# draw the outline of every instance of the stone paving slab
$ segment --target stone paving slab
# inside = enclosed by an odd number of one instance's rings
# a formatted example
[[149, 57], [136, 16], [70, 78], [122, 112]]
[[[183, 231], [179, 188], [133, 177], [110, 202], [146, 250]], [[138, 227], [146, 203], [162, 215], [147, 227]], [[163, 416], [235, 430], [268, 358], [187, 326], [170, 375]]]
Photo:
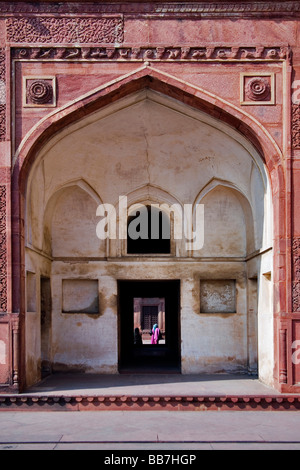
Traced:
[[137, 412], [117, 411], [106, 411], [102, 413], [93, 412], [79, 413], [70, 413], [66, 412], [50, 413], [41, 412], [31, 413], [9, 412], [0, 414], [0, 450], [103, 450], [108, 455], [115, 450], [161, 450], [168, 454], [177, 450], [214, 450], [231, 449], [300, 450], [300, 412], [267, 413], [256, 411], [250, 412], [238, 411], [200, 413], [196, 412], [182, 413], [165, 411], [161, 412], [141, 411]]

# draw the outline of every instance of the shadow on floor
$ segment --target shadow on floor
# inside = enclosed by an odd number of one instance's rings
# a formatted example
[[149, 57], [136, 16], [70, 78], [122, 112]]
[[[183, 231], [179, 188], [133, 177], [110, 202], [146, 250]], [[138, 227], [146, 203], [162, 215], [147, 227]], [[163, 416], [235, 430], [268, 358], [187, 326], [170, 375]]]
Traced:
[[271, 392], [273, 396], [280, 394], [276, 390], [260, 382], [257, 377], [244, 374], [184, 375], [175, 373], [171, 374], [135, 374], [127, 373], [112, 375], [82, 374], [80, 373], [55, 373], [47, 377], [37, 384], [27, 389], [24, 394], [37, 394], [50, 395], [58, 394], [62, 396], [79, 395], [92, 395], [96, 396], [105, 395], [133, 395], [140, 396], [161, 395], [184, 396], [191, 395], [195, 396], [204, 395], [220, 396], [233, 395], [269, 395]]

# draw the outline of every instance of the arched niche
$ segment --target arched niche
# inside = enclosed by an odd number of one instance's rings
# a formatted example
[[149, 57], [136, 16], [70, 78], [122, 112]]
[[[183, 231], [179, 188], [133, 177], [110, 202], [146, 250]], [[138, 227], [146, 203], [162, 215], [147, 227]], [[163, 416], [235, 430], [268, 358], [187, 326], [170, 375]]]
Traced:
[[100, 201], [98, 201], [94, 198], [81, 186], [76, 184], [72, 184], [61, 189], [53, 196], [49, 202], [45, 215], [44, 234], [44, 248], [46, 252], [50, 252], [53, 258], [70, 257], [70, 258], [83, 257], [102, 257], [106, 256], [106, 248], [105, 241], [97, 238], [95, 229], [97, 222], [96, 211]]
[[163, 254], [161, 255], [179, 256], [183, 255], [182, 240], [174, 238], [175, 222], [180, 221], [183, 213], [183, 205], [172, 193], [165, 190], [160, 187], [148, 184], [135, 189], [127, 194], [122, 196], [115, 208], [118, 222], [122, 222], [122, 208], [126, 207], [126, 222], [124, 218], [125, 225], [126, 237], [117, 241], [115, 245], [115, 250], [122, 256], [130, 255], [133, 254], [128, 251], [128, 237], [127, 230], [129, 221], [140, 208], [148, 208], [148, 213], [152, 206], [157, 215], [159, 212], [169, 226], [170, 238], [170, 248], [164, 253], [154, 252], [153, 255]]
[[200, 193], [197, 198], [194, 205], [194, 217], [196, 205], [202, 204], [204, 208], [204, 244], [202, 249], [194, 253], [195, 256], [210, 257], [229, 257], [245, 258], [256, 250], [261, 248], [262, 233], [261, 232], [264, 223], [263, 219], [257, 222], [257, 232], [255, 232], [253, 209], [245, 195], [233, 184], [229, 182], [213, 179]]

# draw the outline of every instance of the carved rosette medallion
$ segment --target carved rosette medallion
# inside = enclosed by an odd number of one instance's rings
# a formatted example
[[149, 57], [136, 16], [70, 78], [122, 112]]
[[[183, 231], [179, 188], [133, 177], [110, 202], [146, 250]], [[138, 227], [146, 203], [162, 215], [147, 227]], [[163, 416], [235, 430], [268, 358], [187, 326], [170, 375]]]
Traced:
[[55, 78], [51, 77], [42, 78], [30, 77], [24, 77], [24, 107], [54, 107], [56, 104], [56, 95]]
[[254, 101], [262, 101], [269, 100], [271, 91], [270, 84], [267, 78], [261, 77], [255, 77], [251, 79], [250, 79], [246, 85], [245, 90], [245, 94], [247, 99]]
[[259, 75], [252, 73], [242, 73], [241, 76], [241, 97], [240, 95], [241, 104], [246, 105], [266, 105], [275, 104], [275, 75], [273, 74], [263, 73]]
[[41, 105], [42, 104], [47, 104], [52, 102], [53, 92], [52, 85], [48, 82], [44, 80], [34, 80], [29, 86], [28, 84], [27, 93], [27, 100], [32, 103], [35, 104]]

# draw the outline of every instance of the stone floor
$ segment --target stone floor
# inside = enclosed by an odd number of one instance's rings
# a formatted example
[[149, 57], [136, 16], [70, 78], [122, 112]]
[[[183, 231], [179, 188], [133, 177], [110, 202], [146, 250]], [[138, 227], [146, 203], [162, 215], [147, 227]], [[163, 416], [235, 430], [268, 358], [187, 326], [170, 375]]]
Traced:
[[[180, 450], [190, 455], [196, 451], [209, 450], [300, 450], [300, 413], [296, 411], [269, 412], [247, 411], [174, 412], [170, 411], [113, 411], [72, 413], [68, 412], [14, 412], [6, 411], [0, 414], [0, 450], [102, 450], [97, 456], [97, 465], [104, 463], [104, 458], [109, 457], [118, 449], [118, 456], [122, 456], [122, 451], [133, 451], [124, 455], [136, 455], [134, 451], [145, 451], [145, 456], [137, 467], [140, 467], [147, 463], [147, 455], [160, 450], [160, 454], [177, 455]], [[198, 469], [201, 465], [201, 453], [197, 457]]]
[[[29, 389], [25, 393], [7, 396], [0, 395], [0, 450], [101, 450], [98, 463], [104, 463], [104, 458], [111, 458], [114, 452], [118, 451], [117, 456], [128, 455], [139, 456], [138, 468], [147, 464], [152, 452], [177, 456], [180, 450], [191, 456], [201, 450], [300, 450], [300, 410], [293, 405], [299, 402], [299, 397], [283, 397], [279, 392], [263, 384], [256, 378], [245, 375], [186, 376], [178, 374], [128, 375], [53, 374]], [[184, 402], [184, 397], [193, 397], [194, 403], [188, 412], [182, 412], [189, 403], [188, 398]], [[206, 397], [206, 405], [202, 408], [197, 407], [197, 397]], [[272, 402], [286, 404], [276, 413], [276, 407], [268, 405]], [[255, 406], [244, 409], [248, 398]], [[174, 406], [175, 400], [183, 400], [179, 408]], [[235, 397], [235, 400], [226, 402], [225, 397]], [[165, 397], [174, 397], [173, 402], [168, 399], [164, 402]], [[260, 407], [256, 406], [261, 400], [265, 404]], [[133, 451], [144, 451], [140, 456]], [[215, 408], [211, 407], [220, 397]], [[113, 408], [116, 396], [118, 404]], [[121, 408], [125, 402], [128, 408]], [[102, 401], [103, 397], [107, 397], [107, 401]], [[211, 411], [198, 412], [202, 409]]]
[[47, 377], [38, 384], [28, 389], [25, 394], [34, 395], [47, 394], [47, 396], [72, 396], [76, 395], [93, 396], [107, 395], [154, 396], [199, 396], [203, 395], [220, 396], [234, 395], [237, 396], [274, 396], [281, 394], [275, 390], [263, 384], [255, 377], [244, 375], [232, 375], [224, 374], [199, 376], [199, 375], [164, 374], [130, 374], [108, 375], [80, 374], [61, 374], [57, 373]]

